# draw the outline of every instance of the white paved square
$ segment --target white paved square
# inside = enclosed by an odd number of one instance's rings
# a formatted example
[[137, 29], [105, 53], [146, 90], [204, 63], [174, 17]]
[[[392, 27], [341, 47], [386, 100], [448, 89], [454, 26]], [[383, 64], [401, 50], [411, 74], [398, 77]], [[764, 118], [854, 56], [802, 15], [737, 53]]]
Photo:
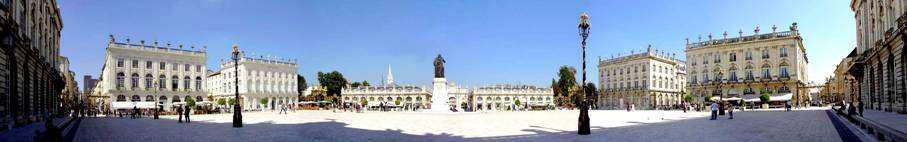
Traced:
[[823, 110], [804, 110], [795, 112], [772, 111], [759, 111], [737, 112], [734, 120], [728, 120], [726, 116], [718, 120], [708, 120], [706, 112], [656, 111], [590, 111], [593, 134], [586, 136], [575, 135], [578, 111], [491, 112], [485, 113], [443, 113], [397, 112], [336, 113], [328, 111], [298, 111], [283, 116], [274, 112], [250, 112], [244, 113], [245, 128], [231, 128], [231, 114], [199, 115], [193, 116], [193, 123], [176, 123], [175, 116], [166, 116], [162, 120], [118, 118], [92, 118], [84, 120], [75, 141], [248, 141], [252, 140], [275, 141], [779, 141], [841, 141], [832, 124]]

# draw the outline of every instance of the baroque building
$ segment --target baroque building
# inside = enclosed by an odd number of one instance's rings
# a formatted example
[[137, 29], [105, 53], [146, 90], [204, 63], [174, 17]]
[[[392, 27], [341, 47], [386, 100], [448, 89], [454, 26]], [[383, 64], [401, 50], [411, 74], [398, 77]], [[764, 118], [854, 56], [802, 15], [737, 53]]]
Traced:
[[[272, 110], [283, 105], [294, 105], [298, 102], [297, 77], [298, 64], [294, 59], [266, 56], [246, 55], [243, 51], [240, 58], [237, 66], [233, 59], [222, 59], [219, 65], [219, 70], [207, 76], [208, 91], [210, 95], [217, 99], [234, 99], [235, 90], [238, 86], [242, 106], [244, 110], [263, 110], [268, 109]], [[236, 82], [238, 74], [238, 82]]]
[[63, 24], [56, 0], [0, 0], [0, 48], [0, 70], [0, 108], [0, 123], [9, 127], [0, 127], [0, 131], [42, 120], [52, 116], [58, 116], [62, 113], [60, 100], [62, 91], [65, 86], [65, 82], [62, 75], [65, 71], [59, 68], [60, 44], [60, 34]]
[[206, 48], [197, 48], [193, 46], [185, 49], [182, 44], [175, 47], [169, 43], [160, 46], [156, 41], [151, 44], [146, 44], [144, 40], [137, 43], [131, 42], [128, 38], [123, 41], [118, 41], [111, 34], [105, 52], [105, 59], [99, 79], [93, 93], [94, 96], [101, 96], [96, 101], [101, 103], [102, 110], [109, 111], [137, 108], [150, 109], [160, 105], [169, 111], [175, 105], [190, 99], [200, 102], [205, 100], [206, 96], [205, 75]]
[[907, 88], [907, 78], [905, 74], [907, 67], [907, 60], [904, 48], [907, 40], [907, 8], [907, 2], [900, 0], [852, 0], [850, 9], [855, 13], [857, 36], [856, 56], [848, 74], [859, 82], [859, 106], [865, 109], [893, 112], [907, 113], [907, 96], [905, 92]]
[[640, 109], [661, 109], [675, 106], [681, 103], [683, 95], [686, 91], [687, 86], [685, 81], [686, 75], [684, 62], [673, 57], [673, 54], [669, 55], [663, 52], [653, 51], [652, 45], [648, 45], [646, 52], [632, 54], [615, 58], [599, 60], [599, 87], [602, 93], [599, 96], [598, 106], [602, 109], [625, 109], [630, 106]]
[[[470, 100], [456, 99], [460, 102], [466, 102], [465, 104], [470, 104], [474, 111], [496, 111], [507, 110], [530, 109], [541, 110], [554, 108], [553, 97], [553, 89], [549, 88], [544, 88], [528, 85], [498, 84], [475, 88], [470, 93], [471, 103], [467, 102]], [[451, 97], [452, 102], [455, 97]], [[456, 105], [461, 105], [464, 103], [460, 103]], [[459, 95], [451, 95], [454, 96], [461, 96]]]
[[378, 85], [360, 86], [353, 87], [349, 86], [342, 88], [341, 93], [343, 96], [342, 101], [345, 103], [354, 103], [365, 104], [365, 108], [376, 108], [382, 106], [394, 106], [402, 108], [406, 110], [426, 109], [429, 106], [431, 94], [431, 90], [424, 87], [420, 87], [412, 85], [399, 85], [395, 83], [390, 66], [388, 66], [388, 70], [383, 83]]
[[776, 106], [791, 101], [792, 105], [797, 106], [806, 105], [808, 94], [807, 89], [799, 89], [806, 87], [808, 81], [807, 70], [808, 58], [795, 22], [789, 27], [790, 31], [777, 32], [777, 27], [773, 26], [771, 32], [761, 33], [759, 27], [755, 27], [753, 35], [744, 35], [743, 29], [739, 31], [736, 38], [729, 38], [726, 31], [721, 39], [713, 39], [711, 33], [708, 34], [708, 39], [704, 42], [700, 36], [697, 42], [691, 43], [687, 38], [686, 50], [687, 64], [689, 75], [688, 79], [692, 95], [701, 98], [705, 96], [714, 96], [712, 100], [727, 101], [738, 106], [743, 103], [754, 104], [759, 103], [759, 95], [769, 95], [771, 100]]

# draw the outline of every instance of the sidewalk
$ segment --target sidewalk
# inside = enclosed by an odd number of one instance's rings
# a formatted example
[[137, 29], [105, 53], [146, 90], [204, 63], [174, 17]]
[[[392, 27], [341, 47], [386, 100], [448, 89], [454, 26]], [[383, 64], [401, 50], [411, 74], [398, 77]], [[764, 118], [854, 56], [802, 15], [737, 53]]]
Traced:
[[[0, 133], [0, 141], [32, 141], [35, 135], [35, 130], [45, 131], [44, 122], [38, 122], [30, 124], [11, 129], [13, 130]], [[72, 117], [62, 117], [58, 118], [54, 118], [53, 123], [58, 126], [70, 119]]]
[[907, 115], [903, 114], [892, 113], [886, 112], [882, 112], [874, 110], [864, 110], [863, 117], [863, 118], [871, 120], [874, 122], [881, 124], [896, 130], [900, 132], [901, 133], [907, 133]]

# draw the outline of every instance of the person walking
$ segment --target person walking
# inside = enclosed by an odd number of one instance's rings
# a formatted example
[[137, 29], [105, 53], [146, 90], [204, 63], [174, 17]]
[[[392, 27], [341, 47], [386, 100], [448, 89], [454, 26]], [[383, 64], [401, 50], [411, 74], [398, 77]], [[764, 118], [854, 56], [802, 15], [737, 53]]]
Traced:
[[134, 119], [136, 119], [138, 113], [138, 109], [137, 106], [134, 106], [134, 108], [132, 110], [131, 118]]
[[710, 120], [713, 120], [717, 119], [718, 107], [717, 103], [713, 102], [710, 105], [711, 112], [711, 116]]
[[190, 123], [191, 121], [190, 117], [191, 107], [190, 107], [187, 105], [186, 105], [184, 110], [186, 119], [186, 123]]
[[734, 112], [733, 114], [735, 107], [736, 106], [730, 105], [729, 110], [728, 108], [729, 116], [730, 116], [729, 119], [734, 119]]
[[182, 123], [183, 121], [182, 122], [183, 118], [183, 108], [178, 106], [177, 107], [177, 113], [179, 116], [178, 123]]

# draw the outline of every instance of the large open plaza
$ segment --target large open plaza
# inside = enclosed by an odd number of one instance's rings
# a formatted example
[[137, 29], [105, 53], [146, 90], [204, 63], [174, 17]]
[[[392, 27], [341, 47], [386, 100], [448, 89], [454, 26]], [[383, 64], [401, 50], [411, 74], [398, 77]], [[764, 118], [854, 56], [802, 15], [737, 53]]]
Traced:
[[842, 140], [828, 115], [825, 107], [787, 112], [779, 110], [768, 110], [737, 112], [734, 120], [725, 116], [716, 120], [708, 120], [708, 114], [704, 112], [660, 111], [590, 111], [592, 135], [580, 136], [575, 135], [578, 111], [561, 110], [554, 111], [498, 112], [474, 113], [387, 112], [367, 112], [363, 113], [320, 111], [299, 111], [282, 114], [275, 112], [255, 112], [245, 113], [244, 128], [231, 128], [231, 114], [201, 115], [191, 116], [193, 123], [177, 123], [176, 116], [166, 116], [158, 120], [147, 118], [132, 119], [128, 118], [84, 118], [74, 140], [79, 141], [248, 141], [256, 140], [267, 141], [814, 141], [833, 142]]

